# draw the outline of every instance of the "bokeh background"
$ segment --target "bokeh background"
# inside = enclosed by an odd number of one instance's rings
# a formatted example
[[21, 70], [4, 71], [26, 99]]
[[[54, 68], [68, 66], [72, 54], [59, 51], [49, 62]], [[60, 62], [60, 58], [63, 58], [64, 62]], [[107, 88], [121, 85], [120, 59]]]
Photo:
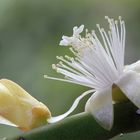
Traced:
[[[25, 89], [33, 96], [47, 105], [50, 109], [53, 115], [58, 115], [63, 113], [68, 110], [75, 98], [87, 89], [81, 86], [55, 81], [48, 80], [43, 78], [43, 75], [46, 74], [52, 76], [59, 76], [51, 67], [52, 63], [57, 63], [56, 55], [61, 55], [70, 54], [68, 47], [61, 47], [58, 45], [61, 38], [63, 34], [67, 35], [71, 35], [73, 26], [78, 25], [84, 24], [86, 28], [90, 29], [96, 29], [96, 23], [100, 23], [104, 27], [106, 28], [108, 24], [104, 18], [107, 15], [114, 18], [118, 18], [118, 16], [122, 16], [126, 23], [127, 34], [126, 43], [126, 48], [125, 63], [128, 64], [134, 62], [140, 58], [140, 1], [138, 0], [67, 0], [0, 0], [0, 78], [6, 78], [11, 79], [19, 84]], [[14, 128], [8, 126], [0, 125], [0, 138], [6, 136], [13, 136], [22, 132]], [[74, 113], [84, 111], [84, 105], [87, 98], [83, 99]], [[118, 137], [115, 139], [129, 139], [126, 137]], [[127, 136], [132, 140], [131, 136], [135, 136], [140, 135], [138, 132], [137, 135], [133, 135]]]

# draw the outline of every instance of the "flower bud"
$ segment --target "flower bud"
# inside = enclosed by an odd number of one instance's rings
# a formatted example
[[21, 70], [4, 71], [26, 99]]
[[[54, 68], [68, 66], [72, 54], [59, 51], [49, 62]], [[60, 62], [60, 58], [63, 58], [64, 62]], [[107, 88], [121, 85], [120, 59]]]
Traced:
[[15, 83], [9, 80], [5, 79], [1, 79], [0, 82], [0, 123], [3, 124], [14, 126], [18, 127], [19, 128], [24, 131], [28, 131], [29, 130], [40, 126], [46, 123], [47, 123], [47, 119], [51, 117], [51, 114], [47, 106], [42, 103], [38, 101], [26, 92], [25, 90]]

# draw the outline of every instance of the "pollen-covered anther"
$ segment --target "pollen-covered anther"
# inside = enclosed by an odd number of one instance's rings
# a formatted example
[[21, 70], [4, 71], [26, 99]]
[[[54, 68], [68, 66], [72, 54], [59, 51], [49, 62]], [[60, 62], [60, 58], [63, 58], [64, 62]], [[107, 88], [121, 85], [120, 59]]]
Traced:
[[61, 61], [56, 65], [59, 66], [63, 66], [63, 62]]
[[72, 62], [74, 61], [74, 58], [72, 57], [67, 56], [69, 55], [65, 55], [65, 58]]
[[69, 50], [76, 56], [77, 56], [77, 52], [73, 49], [75, 48], [70, 47]]
[[85, 30], [86, 34], [89, 32], [87, 28]]
[[111, 36], [111, 31], [108, 31], [109, 36]]
[[105, 16], [105, 20], [106, 18], [109, 24], [112, 22], [112, 19], [107, 16]]
[[101, 28], [101, 32], [105, 32], [104, 28]]
[[121, 22], [122, 18], [120, 15], [118, 18]]
[[94, 37], [95, 34], [95, 30], [92, 30], [91, 33]]
[[52, 64], [52, 69], [57, 70], [57, 68], [56, 64]]
[[57, 67], [61, 67], [60, 63], [57, 63], [56, 65]]
[[120, 21], [121, 26], [122, 25], [126, 23], [124, 21]]
[[118, 21], [116, 19], [115, 22], [116, 26], [118, 26]]
[[105, 15], [105, 19], [108, 19], [110, 17], [106, 16]]
[[56, 58], [60, 60], [63, 59], [63, 56], [56, 56]]
[[95, 27], [100, 28], [100, 25], [98, 24], [95, 25], [97, 26]]

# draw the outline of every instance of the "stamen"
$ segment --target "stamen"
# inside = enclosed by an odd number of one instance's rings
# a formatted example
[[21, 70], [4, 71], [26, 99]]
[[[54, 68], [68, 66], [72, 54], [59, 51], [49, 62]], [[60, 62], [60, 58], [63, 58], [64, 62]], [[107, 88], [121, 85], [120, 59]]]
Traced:
[[83, 82], [87, 83], [92, 84], [92, 81], [86, 77], [81, 75], [81, 76], [78, 75], [68, 71], [61, 68], [57, 68], [57, 70], [58, 72], [71, 78], [82, 83]]
[[[70, 60], [73, 62], [71, 63], [67, 61], [61, 57], [57, 57], [57, 59], [59, 59], [60, 61], [60, 59], [71, 67], [75, 69], [76, 69], [83, 74], [88, 75], [90, 74], [81, 66], [79, 65], [81, 64], [76, 63], [76, 60], [75, 62], [73, 58], [66, 55], [65, 57], [69, 60]], [[56, 71], [60, 73], [60, 70], [56, 69], [58, 70]]]
[[[112, 59], [109, 59], [109, 58], [104, 49], [98, 38], [94, 32], [93, 34], [95, 38], [95, 40], [93, 40], [93, 43], [96, 47], [97, 51], [95, 51], [99, 53], [95, 55], [98, 55], [100, 59], [100, 57], [102, 58], [100, 60], [100, 62], [104, 61], [102, 64], [103, 67], [105, 63], [106, 64], [108, 65], [108, 63], [110, 67], [108, 69], [108, 66], [104, 66], [106, 67], [104, 68], [108, 70], [105, 72], [109, 74], [107, 75], [111, 74], [110, 76], [114, 76], [112, 74], [113, 71], [114, 74], [115, 70], [115, 69], [111, 63], [114, 63], [110, 61], [112, 61]], [[109, 70], [111, 70], [112, 68], [112, 72], [110, 74], [108, 71]], [[114, 80], [114, 78], [112, 79], [111, 77], [112, 80], [110, 81]], [[101, 57], [102, 55], [104, 56], [102, 57]], [[108, 79], [107, 76], [106, 79]], [[104, 57], [106, 58], [103, 58]]]
[[115, 20], [106, 16], [105, 17], [109, 23], [109, 27], [110, 31], [106, 32], [103, 27], [102, 29], [99, 24], [96, 25], [99, 31], [102, 38], [102, 41], [100, 41], [94, 30], [93, 30], [90, 34], [86, 28], [85, 33], [85, 37], [81, 37], [80, 33], [83, 31], [84, 26], [82, 24], [79, 28], [77, 26], [73, 28], [73, 36], [71, 37], [63, 36], [62, 39], [62, 44], [66, 45], [67, 47], [68, 42], [73, 47], [69, 50], [74, 54], [74, 58], [69, 56], [65, 55], [65, 57], [59, 56], [57, 56], [57, 59], [61, 61], [56, 65], [52, 65], [53, 69], [62, 74], [65, 76], [65, 79], [54, 78], [52, 77], [46, 77], [49, 79], [58, 80], [73, 83], [79, 84], [98, 89], [105, 87], [112, 84], [118, 77], [123, 71], [124, 61], [125, 38], [125, 25], [124, 20], [123, 22], [120, 16], [119, 20]]
[[52, 69], [57, 70], [57, 68], [56, 64], [52, 64]]
[[93, 88], [93, 85], [82, 83], [81, 83], [78, 81], [74, 81], [70, 80], [67, 78], [68, 79], [64, 79], [53, 77], [51, 77], [47, 75], [44, 75], [44, 78], [52, 80], [60, 81], [65, 82], [76, 84], [88, 87]]
[[105, 32], [103, 28], [99, 28], [101, 27], [99, 25], [98, 28], [102, 37], [105, 47], [105, 49], [110, 58], [111, 58], [111, 55], [108, 47], [103, 33]]
[[68, 70], [80, 76], [81, 75], [83, 74], [79, 72], [63, 64], [62, 61], [60, 61], [58, 66], [61, 68], [67, 69]]
[[72, 57], [67, 56], [69, 55], [65, 55], [65, 59], [66, 57], [69, 61], [74, 62], [74, 58]]
[[76, 56], [77, 56], [77, 52], [73, 49], [75, 48], [70, 47], [69, 50]]

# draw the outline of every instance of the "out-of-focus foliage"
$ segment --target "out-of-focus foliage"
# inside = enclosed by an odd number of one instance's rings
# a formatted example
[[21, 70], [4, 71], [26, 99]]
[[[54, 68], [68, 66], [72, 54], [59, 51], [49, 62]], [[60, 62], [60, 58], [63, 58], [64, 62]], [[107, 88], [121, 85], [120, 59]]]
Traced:
[[[139, 40], [140, 32], [140, 4], [139, 0], [113, 0], [115, 1], [109, 0], [104, 1], [100, 0], [32, 0], [0, 0], [0, 69], [0, 74], [1, 78], [7, 78], [12, 80], [16, 82], [26, 89], [30, 94], [45, 103], [50, 109], [53, 115], [57, 115], [62, 113], [66, 111], [70, 106], [75, 98], [81, 93], [85, 91], [86, 89], [80, 86], [54, 81], [47, 80], [43, 78], [43, 75], [46, 74], [53, 76], [60, 76], [53, 71], [52, 72], [51, 65], [52, 63], [56, 63], [56, 55], [61, 55], [70, 54], [68, 48], [64, 47], [58, 47], [59, 42], [63, 34], [67, 35], [71, 35], [73, 26], [78, 25], [85, 24], [86, 28], [91, 29], [96, 29], [95, 23], [100, 23], [106, 27], [107, 24], [103, 17], [107, 15], [111, 17], [116, 18], [121, 15], [125, 21], [127, 30], [126, 51], [126, 63], [130, 63], [135, 61], [140, 58], [139, 52], [140, 50], [140, 44]], [[6, 126], [0, 125], [0, 137], [6, 136], [10, 136], [21, 133], [17, 129]], [[76, 112], [84, 110], [84, 102], [83, 100]]]

